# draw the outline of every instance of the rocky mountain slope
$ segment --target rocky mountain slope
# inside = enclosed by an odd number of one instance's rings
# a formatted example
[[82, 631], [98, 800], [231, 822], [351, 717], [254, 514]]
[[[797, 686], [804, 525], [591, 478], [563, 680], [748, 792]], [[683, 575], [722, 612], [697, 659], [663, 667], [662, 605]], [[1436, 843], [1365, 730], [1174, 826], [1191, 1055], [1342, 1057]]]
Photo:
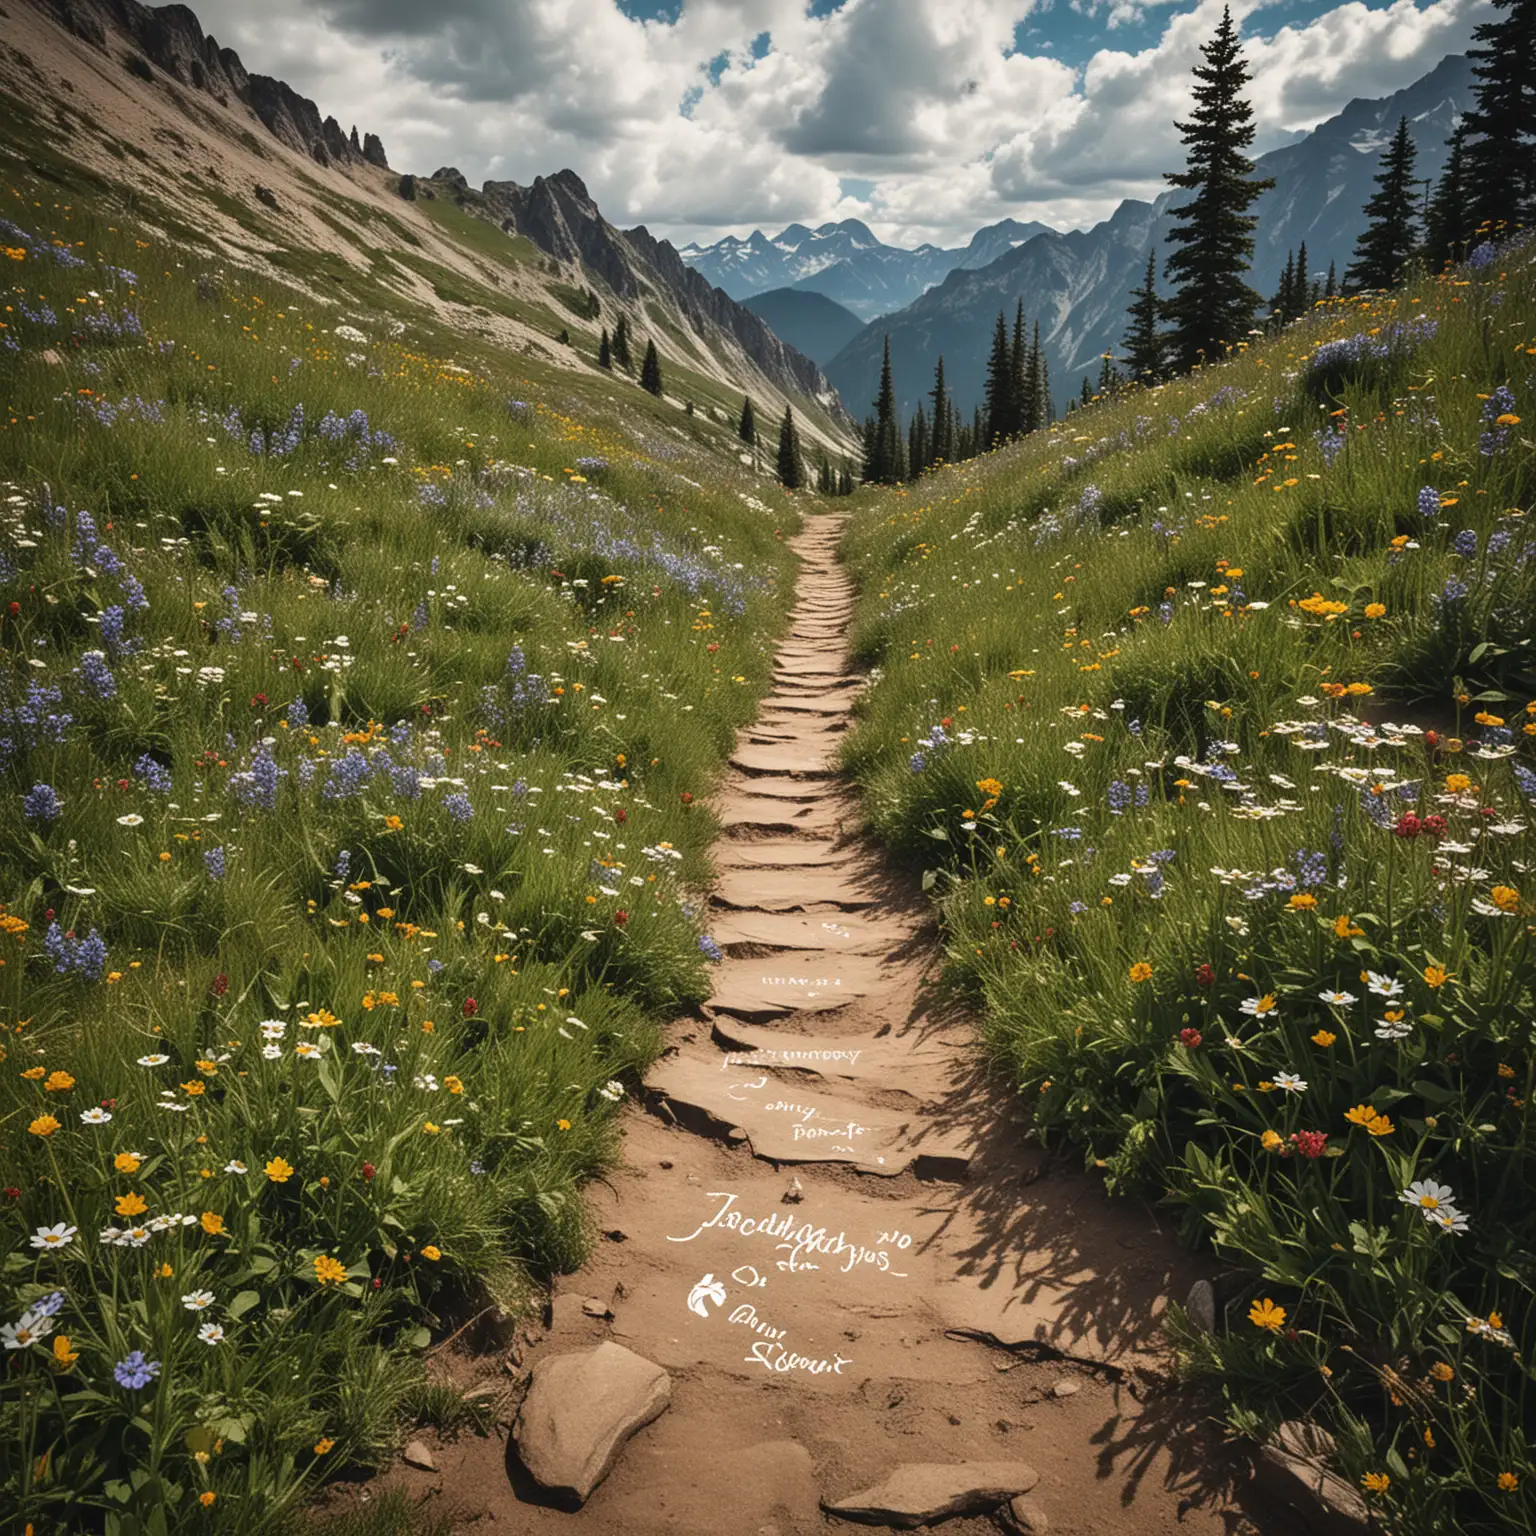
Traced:
[[135, 0], [25, 0], [9, 7], [0, 52], [0, 141], [35, 166], [48, 159], [88, 174], [103, 191], [154, 209], [160, 225], [256, 271], [280, 270], [344, 317], [366, 318], [370, 293], [412, 297], [436, 318], [554, 367], [595, 375], [599, 332], [625, 314], [634, 337], [657, 340], [669, 397], [724, 423], [747, 392], [770, 417], [793, 401], [809, 438], [842, 453], [849, 445], [847, 418], [822, 371], [643, 229], [621, 233], [606, 222], [573, 171], [536, 179], [531, 188], [496, 182], [476, 193], [452, 167], [421, 177], [391, 168], [379, 133], [350, 131], [280, 80], [248, 72], [235, 52], [218, 44], [184, 5], [148, 7]]
[[851, 219], [810, 229], [793, 223], [771, 239], [758, 230], [744, 240], [730, 235], [708, 246], [686, 245], [680, 252], [682, 259], [737, 299], [783, 287], [794, 287], [826, 295], [867, 321], [909, 305], [953, 270], [984, 266], [1011, 249], [1047, 229], [1045, 225], [1007, 219], [978, 231], [965, 247], [943, 248], [928, 243], [911, 250], [882, 243], [863, 222]]
[[[942, 352], [951, 389], [965, 411], [981, 398], [987, 352], [998, 308], [1012, 316], [1021, 297], [1027, 317], [1039, 319], [1058, 403], [1075, 393], [1083, 376], [1096, 376], [1103, 351], [1119, 351], [1131, 289], [1140, 285], [1149, 251], [1165, 252], [1171, 207], [1183, 195], [1170, 191], [1151, 203], [1127, 199], [1109, 219], [1087, 231], [1040, 234], [978, 270], [956, 270], [900, 313], [887, 316], [856, 339], [827, 369], [853, 414], [862, 416], [878, 385], [883, 339], [889, 333], [902, 408], [909, 411], [931, 384], [935, 361]], [[1362, 211], [1379, 166], [1379, 155], [1401, 116], [1407, 116], [1418, 151], [1418, 176], [1437, 178], [1445, 162], [1445, 139], [1470, 101], [1471, 63], [1455, 54], [1406, 89], [1379, 100], [1356, 100], [1303, 138], [1259, 158], [1260, 172], [1276, 182], [1257, 202], [1257, 241], [1252, 283], [1266, 297], [1276, 288], [1289, 251], [1306, 242], [1311, 270], [1320, 277], [1333, 260], [1342, 274], [1364, 223]]]
[[864, 329], [864, 323], [849, 310], [822, 294], [800, 287], [771, 290], [742, 300], [742, 306], [759, 316], [787, 344], [824, 367]]

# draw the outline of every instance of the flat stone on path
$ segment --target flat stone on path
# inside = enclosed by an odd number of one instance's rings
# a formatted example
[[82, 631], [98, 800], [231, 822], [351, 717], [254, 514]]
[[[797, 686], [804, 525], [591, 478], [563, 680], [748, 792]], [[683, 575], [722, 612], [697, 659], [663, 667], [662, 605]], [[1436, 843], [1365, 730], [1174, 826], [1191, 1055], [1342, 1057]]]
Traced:
[[533, 1368], [531, 1384], [518, 1413], [512, 1434], [520, 1459], [531, 1476], [549, 1492], [582, 1504], [613, 1467], [627, 1439], [666, 1410], [671, 1398], [671, 1378], [665, 1370], [620, 1345], [607, 1340], [594, 1349], [541, 1358]]
[[839, 1501], [823, 1501], [824, 1510], [850, 1522], [904, 1529], [913, 1529], [955, 1516], [988, 1512], [1016, 1496], [1030, 1491], [1039, 1480], [1039, 1474], [1026, 1464], [1015, 1462], [979, 1462], [958, 1464], [910, 1463], [899, 1466], [882, 1482]]
[[825, 868], [812, 870], [798, 869], [728, 870], [714, 886], [713, 901], [720, 906], [771, 912], [788, 912], [823, 906], [850, 909], [877, 905], [877, 897], [859, 891], [848, 872]]

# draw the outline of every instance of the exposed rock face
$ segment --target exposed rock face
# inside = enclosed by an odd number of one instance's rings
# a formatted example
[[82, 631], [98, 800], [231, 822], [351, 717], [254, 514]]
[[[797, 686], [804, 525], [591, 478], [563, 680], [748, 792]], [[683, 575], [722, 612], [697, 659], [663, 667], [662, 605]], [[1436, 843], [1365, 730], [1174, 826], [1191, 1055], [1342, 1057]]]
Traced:
[[1271, 1496], [1304, 1514], [1315, 1529], [1341, 1536], [1366, 1530], [1370, 1520], [1368, 1509], [1358, 1490], [1330, 1468], [1336, 1449], [1332, 1436], [1323, 1428], [1296, 1420], [1281, 1424], [1273, 1439], [1261, 1448], [1256, 1459], [1255, 1482]]
[[363, 141], [362, 156], [365, 162], [378, 168], [388, 169], [388, 164], [382, 140], [375, 134], [370, 132], [364, 134]]
[[486, 181], [481, 195], [504, 229], [514, 229], [559, 261], [578, 262], [599, 276], [621, 300], [635, 301], [650, 291], [663, 292], [681, 311], [686, 322], [701, 336], [710, 324], [727, 333], [770, 379], [788, 391], [825, 396], [831, 387], [817, 365], [779, 340], [764, 322], [686, 265], [670, 242], [655, 239], [644, 227], [622, 232], [606, 221], [577, 173], [566, 168], [527, 187], [511, 182]]
[[1028, 1493], [1038, 1481], [1038, 1473], [1023, 1463], [975, 1463], [948, 1464], [909, 1463], [896, 1467], [883, 1482], [836, 1502], [823, 1501], [826, 1512], [856, 1523], [912, 1529], [955, 1516], [987, 1512], [1018, 1495]]
[[322, 164], [385, 164], [382, 142], [369, 134], [361, 150], [332, 117], [323, 120], [315, 103], [293, 91], [284, 81], [247, 73], [238, 55], [204, 33], [194, 12], [181, 4], [150, 7], [133, 0], [31, 0], [74, 35], [106, 51], [113, 32], [127, 38], [157, 68], [181, 84], [207, 93], [224, 105], [242, 102], [278, 140]]
[[660, 1366], [608, 1340], [593, 1349], [577, 1351], [539, 1360], [512, 1431], [518, 1454], [529, 1473], [543, 1488], [569, 1502], [581, 1504], [613, 1468], [625, 1443], [636, 1431], [659, 1416], [670, 1404], [671, 1378]]

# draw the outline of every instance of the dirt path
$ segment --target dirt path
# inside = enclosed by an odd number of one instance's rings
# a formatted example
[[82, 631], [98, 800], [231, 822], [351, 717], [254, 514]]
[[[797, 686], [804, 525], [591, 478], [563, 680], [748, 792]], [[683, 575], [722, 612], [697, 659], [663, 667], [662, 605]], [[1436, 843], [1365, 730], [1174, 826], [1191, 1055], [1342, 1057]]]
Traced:
[[[937, 957], [929, 911], [859, 835], [855, 796], [829, 767], [857, 691], [844, 640], [852, 592], [833, 555], [842, 520], [819, 517], [797, 543], [804, 562], [791, 632], [778, 654], [777, 687], [739, 743], [722, 797], [714, 933], [726, 952], [704, 1020], [681, 1021], [647, 1083], [649, 1107], [629, 1112], [624, 1165], [595, 1195], [602, 1240], [585, 1270], [560, 1282], [547, 1334], [522, 1356], [525, 1365], [610, 1338], [668, 1370], [672, 1406], [630, 1441], [613, 1472], [576, 1514], [539, 1507], [502, 1444], [470, 1441], [438, 1449], [439, 1486], [464, 1517], [519, 1531], [597, 1536], [793, 1536], [849, 1527], [820, 1507], [883, 1480], [899, 1463], [1025, 1462], [1039, 1474], [1029, 1498], [1060, 1534], [1255, 1531], [1238, 1509], [1218, 1437], [1189, 1422], [1189, 1400], [1169, 1392], [1155, 1328], [1166, 1297], [1182, 1297], [1195, 1273], [1151, 1212], [1124, 1202], [1112, 1206], [1086, 1176], [1047, 1170], [1040, 1154], [1020, 1148], [1018, 1101], [982, 1083], [973, 1031], [931, 1002]], [[1003, 1516], [973, 1515], [946, 1524], [948, 1533], [995, 1532]], [[402, 1473], [425, 1492], [430, 1474]]]

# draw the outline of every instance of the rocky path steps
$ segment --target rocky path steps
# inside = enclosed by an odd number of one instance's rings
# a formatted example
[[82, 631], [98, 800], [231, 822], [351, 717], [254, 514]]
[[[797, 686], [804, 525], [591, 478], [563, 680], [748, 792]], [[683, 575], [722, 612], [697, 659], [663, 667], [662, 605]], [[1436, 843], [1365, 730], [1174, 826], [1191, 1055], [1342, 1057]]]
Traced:
[[861, 1525], [894, 1531], [945, 1517], [951, 1535], [1008, 1530], [1209, 1536], [1278, 1528], [1234, 1488], [1244, 1477], [1169, 1384], [1156, 1329], [1167, 1296], [1184, 1296], [1195, 1273], [1150, 1210], [1107, 1200], [1088, 1176], [1051, 1169], [1022, 1143], [1017, 1099], [985, 1083], [973, 1030], [932, 1001], [938, 954], [927, 906], [858, 832], [857, 801], [831, 765], [859, 689], [845, 643], [852, 588], [834, 559], [841, 519], [822, 516], [797, 541], [803, 564], [793, 621], [757, 722], [741, 736], [721, 795], [713, 932], [727, 954], [702, 1017], [680, 1021], [627, 1121], [624, 1164], [592, 1193], [603, 1238], [585, 1269], [560, 1281], [546, 1332], [514, 1357], [529, 1386], [511, 1442], [463, 1441], [437, 1449], [438, 1471], [399, 1473], [415, 1487], [437, 1480], [465, 1525], [589, 1536], [791, 1536]]

